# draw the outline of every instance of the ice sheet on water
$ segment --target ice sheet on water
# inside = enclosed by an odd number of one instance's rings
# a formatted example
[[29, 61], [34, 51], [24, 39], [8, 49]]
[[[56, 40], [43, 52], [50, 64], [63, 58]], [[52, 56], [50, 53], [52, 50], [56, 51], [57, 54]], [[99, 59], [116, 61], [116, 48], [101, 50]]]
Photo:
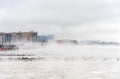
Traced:
[[116, 61], [105, 61], [107, 62], [99, 61], [72, 61], [56, 60], [45, 60], [41, 61], [37, 60], [31, 61], [18, 61], [12, 60], [14, 61], [9, 61], [5, 60], [7, 61], [2, 61], [0, 65], [0, 75], [1, 79], [74, 79], [72, 78], [79, 79], [118, 79], [120, 78], [119, 73], [120, 75], [120, 69], [117, 68], [120, 66], [120, 62]]
[[[20, 47], [20, 50], [14, 51], [6, 51], [0, 52], [0, 54], [23, 54], [28, 55], [30, 54], [35, 56], [36, 57], [42, 57], [46, 58], [42, 60], [41, 59], [25, 61], [26, 60], [20, 61], [22, 60], [4, 60], [0, 61], [0, 78], [3, 79], [118, 79], [120, 78], [119, 73], [120, 75], [120, 68], [119, 70], [120, 64], [119, 58], [120, 56], [119, 50], [120, 52], [120, 47], [118, 46], [100, 46], [96, 45], [92, 46], [82, 45], [84, 46], [78, 45], [64, 45], [62, 44], [60, 45], [56, 43], [52, 43], [42, 47], [40, 44], [23, 45], [25, 46]], [[3, 58], [5, 57], [4, 55]], [[30, 57], [29, 55], [28, 57]]]

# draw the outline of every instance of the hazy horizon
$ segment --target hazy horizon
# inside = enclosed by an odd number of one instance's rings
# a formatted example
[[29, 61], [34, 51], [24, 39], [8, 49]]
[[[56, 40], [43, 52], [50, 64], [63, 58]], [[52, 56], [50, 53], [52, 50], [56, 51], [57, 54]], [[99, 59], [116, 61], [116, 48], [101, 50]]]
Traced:
[[21, 1], [15, 0], [0, 0], [0, 31], [8, 32], [17, 31], [32, 31], [30, 30], [36, 31], [40, 34], [53, 34], [57, 36], [57, 38], [71, 38], [83, 40], [100, 40], [119, 41], [120, 39], [120, 4], [119, 6], [120, 1], [116, 0], [91, 0], [93, 1], [85, 0], [62, 0], [58, 1], [54, 0], [19, 0]]

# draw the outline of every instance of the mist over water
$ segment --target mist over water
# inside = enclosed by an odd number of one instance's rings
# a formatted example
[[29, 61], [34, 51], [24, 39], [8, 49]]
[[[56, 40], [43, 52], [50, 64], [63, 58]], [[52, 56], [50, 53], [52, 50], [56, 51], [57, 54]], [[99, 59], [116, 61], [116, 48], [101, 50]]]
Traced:
[[[0, 32], [20, 32], [18, 31], [24, 32], [33, 31], [38, 32], [39, 35], [54, 35], [56, 39], [63, 39], [68, 38], [66, 39], [85, 40], [94, 40], [116, 41], [112, 43], [108, 42], [103, 45], [98, 45], [98, 41], [97, 44], [92, 45], [84, 44], [59, 44], [54, 42], [46, 43], [41, 46], [41, 43], [28, 43], [25, 40], [21, 45], [18, 41], [17, 45], [19, 49], [10, 51], [0, 51], [0, 79], [120, 79], [120, 43], [116, 46], [116, 42], [120, 42], [120, 5], [120, 0], [0, 0]], [[102, 42], [100, 41], [99, 44]], [[115, 45], [110, 45], [113, 44]]]
[[21, 48], [17, 51], [15, 52], [25, 52], [36, 53], [40, 52], [38, 53], [44, 53], [55, 54], [57, 56], [77, 56], [75, 57], [84, 56], [116, 56], [120, 55], [119, 53], [120, 49], [119, 50], [120, 46], [118, 45], [119, 46], [111, 45], [91, 45], [81, 44], [83, 45], [79, 44], [61, 44], [54, 42], [49, 42], [51, 43], [47, 43], [42, 46], [41, 47], [41, 43], [27, 43], [23, 45], [22, 45], [18, 48]]
[[[49, 43], [47, 43], [42, 46], [41, 47], [41, 43], [28, 43], [20, 44], [19, 46], [19, 50], [9, 51], [4, 51], [0, 52], [1, 54], [5, 53], [6, 54], [19, 54], [34, 55], [31, 57], [35, 57], [37, 59], [31, 60], [18, 60], [14, 59], [15, 56], [7, 56], [3, 57], [4, 59], [0, 61], [0, 78], [3, 79], [74, 79], [72, 78], [79, 79], [119, 79], [120, 77], [119, 75], [120, 71], [118, 68], [120, 65], [119, 56], [120, 58], [119, 50], [120, 52], [120, 46], [116, 46], [112, 45], [108, 46], [96, 45], [88, 45], [64, 44], [60, 44], [53, 42]], [[8, 59], [11, 57], [13, 57], [12, 61]], [[38, 57], [42, 57], [42, 59], [40, 58]], [[20, 57], [18, 56], [16, 56], [16, 57]], [[30, 57], [32, 56], [27, 56]]]
[[[17, 45], [19, 49], [18, 50], [6, 51], [1, 51], [0, 53], [1, 55], [6, 54], [10, 54], [8, 55], [12, 54], [13, 57], [15, 53], [15, 57], [18, 58], [19, 55], [19, 57], [22, 56], [27, 56], [28, 54], [28, 58], [29, 57], [33, 55], [33, 58], [37, 58], [41, 57], [46, 58], [54, 58], [56, 57], [61, 58], [72, 57], [76, 58], [85, 57], [89, 58], [93, 57], [95, 58], [104, 57], [102, 58], [107, 57], [119, 57], [120, 55], [119, 50], [120, 52], [120, 46], [118, 45], [98, 45], [94, 44], [96, 45], [79, 44], [73, 44], [65, 43], [63, 44], [62, 42], [62, 44], [54, 42], [44, 43], [46, 44], [41, 45], [41, 43], [34, 43], [30, 42], [32, 43], [28, 42], [30, 43], [25, 43], [21, 44], [23, 43]], [[7, 59], [7, 56], [6, 57]]]

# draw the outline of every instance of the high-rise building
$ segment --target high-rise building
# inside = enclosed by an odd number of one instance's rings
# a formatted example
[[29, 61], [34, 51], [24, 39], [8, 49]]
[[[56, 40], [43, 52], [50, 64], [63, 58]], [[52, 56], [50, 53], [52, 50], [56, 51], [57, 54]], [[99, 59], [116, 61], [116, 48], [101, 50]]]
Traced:
[[33, 42], [37, 41], [37, 39], [38, 33], [36, 32], [31, 31], [29, 32], [19, 32], [5, 33], [0, 33], [1, 39], [2, 37], [2, 42], [6, 43], [7, 42], [11, 42], [24, 41]]
[[2, 36], [0, 36], [0, 45], [2, 45]]

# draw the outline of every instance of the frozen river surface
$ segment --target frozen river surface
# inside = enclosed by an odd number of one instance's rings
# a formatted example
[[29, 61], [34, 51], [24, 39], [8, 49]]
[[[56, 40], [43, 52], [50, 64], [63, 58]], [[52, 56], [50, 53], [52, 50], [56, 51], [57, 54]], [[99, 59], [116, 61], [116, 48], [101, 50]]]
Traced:
[[[39, 46], [34, 48], [35, 49], [21, 49], [20, 51], [2, 52], [0, 54], [1, 54], [0, 58], [4, 58], [1, 60], [0, 61], [0, 79], [120, 79], [120, 47], [112, 46], [73, 46], [63, 45], [65, 46], [48, 45], [48, 46], [41, 48]], [[22, 54], [22, 55], [18, 55], [22, 57], [23, 53], [26, 54], [31, 54], [35, 57], [37, 57], [37, 59], [31, 59], [33, 60], [26, 59], [22, 60], [18, 59], [14, 59], [14, 58], [19, 57], [16, 55], [15, 57], [14, 54]], [[7, 54], [9, 54], [9, 56], [6, 55], [2, 56], [4, 53]], [[10, 57], [13, 58], [12, 60], [9, 59]], [[30, 55], [29, 56], [30, 58]]]
[[47, 60], [14, 60], [10, 61], [8, 60], [0, 61], [0, 79], [119, 79], [120, 77], [120, 61], [112, 60], [104, 60], [106, 61], [100, 60], [95, 60], [97, 61], [89, 60], [85, 61], [81, 60], [74, 60], [76, 59], [68, 60], [57, 60], [51, 59], [53, 60], [49, 60], [45, 59]]

